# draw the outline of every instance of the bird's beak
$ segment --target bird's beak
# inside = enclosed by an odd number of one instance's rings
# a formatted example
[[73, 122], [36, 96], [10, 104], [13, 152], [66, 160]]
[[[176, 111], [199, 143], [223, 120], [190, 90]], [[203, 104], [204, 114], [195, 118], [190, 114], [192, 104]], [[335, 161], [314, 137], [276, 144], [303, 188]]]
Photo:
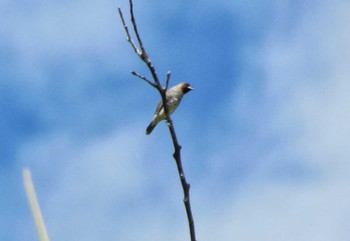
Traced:
[[191, 90], [193, 90], [195, 89], [191, 86], [186, 87]]

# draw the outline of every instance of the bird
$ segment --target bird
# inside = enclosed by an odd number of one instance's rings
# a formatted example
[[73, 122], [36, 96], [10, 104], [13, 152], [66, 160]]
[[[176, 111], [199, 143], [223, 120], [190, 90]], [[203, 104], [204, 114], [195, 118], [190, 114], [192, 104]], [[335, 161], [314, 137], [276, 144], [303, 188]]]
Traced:
[[[166, 101], [168, 108], [169, 115], [171, 115], [179, 105], [184, 95], [190, 91], [194, 89], [189, 83], [182, 82], [175, 86], [169, 89], [166, 93]], [[160, 102], [157, 107], [155, 113], [151, 122], [148, 126], [146, 130], [146, 135], [149, 135], [160, 121], [166, 119], [165, 112], [163, 106], [163, 101], [160, 101]]]

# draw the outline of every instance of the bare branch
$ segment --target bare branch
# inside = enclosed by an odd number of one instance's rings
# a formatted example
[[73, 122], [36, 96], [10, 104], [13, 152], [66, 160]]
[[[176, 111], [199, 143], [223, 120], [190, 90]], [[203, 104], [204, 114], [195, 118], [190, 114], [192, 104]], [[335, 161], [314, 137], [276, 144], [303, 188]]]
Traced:
[[[134, 31], [140, 45], [141, 50], [138, 49], [138, 48], [131, 37], [128, 27], [126, 24], [121, 8], [119, 6], [118, 11], [124, 28], [127, 36], [127, 40], [131, 45], [136, 54], [145, 62], [151, 73], [154, 80], [154, 83], [158, 86], [157, 89], [161, 90], [161, 85], [159, 79], [157, 75], [154, 67], [146, 52], [137, 29], [136, 21], [134, 15], [133, 7], [133, 3], [132, 0], [129, 0], [130, 6], [131, 21], [133, 26]], [[167, 112], [166, 108], [165, 107], [165, 112]]]
[[139, 45], [140, 46], [142, 55], [141, 58], [146, 61], [147, 58], [148, 60], [148, 56], [146, 52], [142, 42], [140, 36], [138, 32], [136, 21], [134, 15], [133, 4], [132, 0], [129, 0], [130, 8], [131, 21], [133, 25], [134, 31], [138, 41]]
[[137, 55], [141, 57], [142, 53], [141, 52], [137, 47], [133, 41], [129, 32], [128, 26], [126, 25], [120, 6], [118, 9], [121, 20], [123, 24], [123, 26], [127, 35], [127, 40], [131, 45]]
[[161, 96], [164, 110], [169, 130], [172, 140], [174, 148], [174, 152], [173, 156], [175, 160], [177, 167], [179, 176], [183, 190], [184, 196], [183, 201], [185, 206], [189, 227], [191, 241], [196, 241], [194, 221], [191, 208], [190, 199], [190, 184], [186, 180], [182, 165], [181, 158], [181, 147], [178, 142], [176, 134], [172, 120], [169, 114], [168, 106], [166, 103], [166, 91], [167, 91], [171, 75], [171, 71], [167, 71], [166, 78], [165, 89], [161, 85], [154, 66], [151, 61], [144, 47], [137, 29], [136, 21], [134, 16], [133, 5], [132, 0], [129, 0], [130, 6], [130, 10], [131, 20], [136, 37], [141, 49], [141, 52], [136, 46], [131, 38], [127, 25], [126, 25], [120, 8], [118, 8], [119, 14], [123, 23], [124, 27], [127, 37], [128, 42], [131, 44], [135, 52], [142, 60], [146, 64], [150, 71], [154, 82], [150, 81], [145, 77], [139, 74], [134, 71], [131, 73], [145, 81], [153, 87], [156, 88]]
[[149, 80], [144, 76], [141, 75], [134, 71], [132, 71], [131, 74], [134, 74], [132, 75], [136, 76], [145, 81], [152, 86], [152, 87], [157, 88], [155, 84]]

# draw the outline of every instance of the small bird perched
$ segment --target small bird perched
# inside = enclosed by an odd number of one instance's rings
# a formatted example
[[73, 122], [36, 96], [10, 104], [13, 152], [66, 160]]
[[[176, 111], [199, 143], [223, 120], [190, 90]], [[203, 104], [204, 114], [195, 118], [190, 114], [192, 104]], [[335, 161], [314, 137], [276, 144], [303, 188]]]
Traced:
[[[166, 92], [166, 100], [168, 108], [169, 116], [173, 113], [180, 103], [184, 94], [188, 93], [189, 91], [193, 90], [193, 88], [190, 84], [186, 83], [181, 83], [173, 87]], [[164, 120], [166, 118], [165, 113], [163, 106], [163, 101], [161, 101], [158, 105], [155, 112], [152, 122], [149, 125], [146, 130], [146, 134], [149, 135], [160, 121]]]

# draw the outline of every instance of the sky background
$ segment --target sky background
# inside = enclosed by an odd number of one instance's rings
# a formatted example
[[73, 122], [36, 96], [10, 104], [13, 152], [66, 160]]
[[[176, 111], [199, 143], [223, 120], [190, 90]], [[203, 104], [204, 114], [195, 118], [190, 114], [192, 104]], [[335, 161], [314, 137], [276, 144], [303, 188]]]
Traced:
[[[182, 151], [184, 169], [191, 186], [192, 206], [198, 240], [273, 241], [346, 241], [350, 235], [350, 27], [350, 2], [346, 0], [301, 1], [297, 0], [226, 1], [222, 0], [133, 1], [140, 34], [160, 77], [164, 82], [166, 71], [172, 70], [171, 86], [186, 80], [196, 88], [184, 98], [173, 119]], [[159, 124], [150, 137], [144, 134], [160, 98], [158, 93], [143, 81], [132, 76], [130, 70], [150, 77], [149, 72], [127, 43], [116, 7], [121, 6], [128, 20], [128, 1], [80, 1], [35, 0], [30, 2], [15, 0], [0, 0], [0, 239], [10, 241], [38, 240], [22, 183], [22, 169], [27, 166], [31, 170], [51, 241], [141, 240], [152, 241], [189, 240], [187, 221], [182, 201], [182, 191], [172, 155], [173, 151], [168, 131], [164, 123]]]

